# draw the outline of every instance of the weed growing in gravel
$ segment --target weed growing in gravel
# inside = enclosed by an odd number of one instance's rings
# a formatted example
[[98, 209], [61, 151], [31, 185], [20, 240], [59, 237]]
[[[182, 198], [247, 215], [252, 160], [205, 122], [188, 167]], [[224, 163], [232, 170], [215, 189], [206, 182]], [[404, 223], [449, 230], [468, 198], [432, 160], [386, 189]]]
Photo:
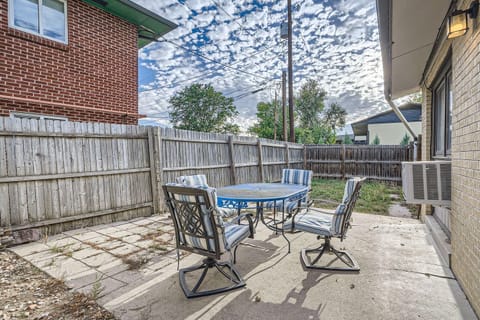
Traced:
[[95, 278], [95, 282], [93, 284], [90, 292], [90, 296], [93, 300], [97, 300], [100, 296], [104, 289], [104, 288], [101, 283], [101, 281], [103, 278], [103, 274], [99, 276], [99, 274], [97, 274]]

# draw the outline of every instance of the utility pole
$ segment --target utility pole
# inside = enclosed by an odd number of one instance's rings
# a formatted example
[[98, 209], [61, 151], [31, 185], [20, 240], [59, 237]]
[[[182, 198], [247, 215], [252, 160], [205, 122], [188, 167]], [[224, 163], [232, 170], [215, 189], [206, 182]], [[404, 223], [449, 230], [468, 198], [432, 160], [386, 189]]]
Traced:
[[290, 141], [295, 143], [294, 120], [294, 112], [293, 81], [293, 69], [292, 46], [292, 15], [291, 0], [287, 0], [288, 12], [288, 72], [289, 106], [289, 111], [290, 133]]
[[288, 141], [287, 128], [286, 108], [286, 71], [282, 71], [282, 106], [283, 126], [283, 133], [284, 141]]
[[277, 108], [277, 86], [275, 86], [275, 90], [274, 107], [274, 141], [278, 140], [277, 139], [277, 123], [278, 119]]

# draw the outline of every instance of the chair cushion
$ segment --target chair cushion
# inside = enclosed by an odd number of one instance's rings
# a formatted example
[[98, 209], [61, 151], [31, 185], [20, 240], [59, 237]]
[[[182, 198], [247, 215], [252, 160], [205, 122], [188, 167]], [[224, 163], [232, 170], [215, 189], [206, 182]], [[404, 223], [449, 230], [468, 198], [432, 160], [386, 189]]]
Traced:
[[233, 223], [228, 223], [226, 224], [225, 225], [225, 246], [227, 250], [229, 250], [233, 248], [250, 235], [250, 230], [248, 225], [241, 225]]
[[281, 183], [292, 184], [298, 184], [308, 186], [310, 189], [312, 180], [313, 173], [311, 170], [289, 169], [283, 169], [282, 174], [282, 178]]
[[[274, 205], [276, 202], [276, 210], [279, 211], [283, 211], [283, 201], [275, 201], [277, 202], [272, 201], [268, 201], [263, 204], [263, 208], [273, 210]], [[286, 213], [290, 214], [291, 213], [298, 207], [298, 200], [296, 201], [285, 201], [285, 209]]]
[[[185, 186], [206, 188], [209, 187], [207, 183], [206, 176], [203, 174], [197, 174], [199, 175], [181, 176], [177, 178], [177, 182]], [[217, 207], [218, 211], [223, 218], [229, 218], [237, 214], [237, 209], [225, 208]], [[218, 203], [216, 192], [214, 193], [214, 203], [216, 207]]]
[[[313, 212], [309, 211], [311, 212], [307, 212], [296, 214], [295, 219], [294, 230], [302, 231], [325, 236], [333, 236], [331, 231], [332, 219], [332, 215], [320, 213], [321, 212]], [[286, 221], [284, 225], [284, 230], [291, 230], [292, 220], [291, 220]]]
[[238, 211], [237, 210], [237, 209], [230, 208], [218, 207], [217, 206], [217, 211], [219, 212], [223, 219], [224, 218], [230, 218], [236, 216]]
[[199, 175], [181, 176], [176, 179], [178, 183], [182, 184], [186, 186], [197, 186], [208, 187], [206, 176], [203, 174], [197, 174]]

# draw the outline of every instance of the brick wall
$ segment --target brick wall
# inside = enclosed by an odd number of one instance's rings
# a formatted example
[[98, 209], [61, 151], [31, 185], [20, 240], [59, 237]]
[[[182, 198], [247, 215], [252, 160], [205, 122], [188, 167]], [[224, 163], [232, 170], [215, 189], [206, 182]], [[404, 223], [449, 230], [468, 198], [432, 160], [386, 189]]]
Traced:
[[135, 26], [79, 0], [69, 0], [67, 4], [68, 28], [68, 44], [63, 44], [17, 30], [8, 27], [8, 1], [0, 1], [0, 116], [6, 116], [12, 111], [40, 113], [64, 116], [75, 121], [94, 121], [136, 124], [138, 116], [137, 69], [137, 32]]
[[[430, 87], [436, 75], [450, 48], [452, 55], [452, 85], [453, 101], [452, 124], [452, 203], [450, 219], [451, 225], [451, 267], [476, 313], [480, 315], [480, 169], [480, 19], [474, 22], [469, 19], [470, 30], [464, 36], [451, 40], [444, 40], [436, 55], [426, 80], [426, 86]], [[431, 114], [422, 125], [425, 145], [421, 148], [423, 153], [430, 157]], [[425, 89], [424, 94], [425, 102], [423, 114], [431, 113], [431, 93]], [[470, 1], [460, 1], [456, 4], [458, 9], [466, 9], [470, 6]]]
[[[453, 100], [452, 165], [452, 213], [451, 217], [452, 267], [477, 314], [480, 314], [480, 30], [479, 26], [471, 28], [466, 35], [452, 41], [452, 62]], [[465, 2], [460, 8], [468, 7], [469, 3]]]
[[[424, 87], [422, 90], [422, 97], [423, 95], [422, 104], [422, 125], [421, 148], [421, 157], [422, 161], [427, 161], [431, 160], [430, 147], [431, 149], [431, 137], [432, 103], [432, 94], [430, 90]], [[425, 217], [424, 216], [432, 213], [432, 205], [421, 205], [421, 218], [424, 222]]]

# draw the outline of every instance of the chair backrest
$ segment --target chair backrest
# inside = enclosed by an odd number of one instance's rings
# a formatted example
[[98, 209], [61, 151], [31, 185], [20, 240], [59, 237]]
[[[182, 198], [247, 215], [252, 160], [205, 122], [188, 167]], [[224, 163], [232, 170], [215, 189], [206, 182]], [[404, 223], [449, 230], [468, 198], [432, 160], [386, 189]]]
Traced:
[[[282, 178], [281, 183], [288, 184], [297, 184], [307, 186], [309, 191], [311, 190], [312, 179], [313, 175], [313, 171], [309, 170], [293, 169], [283, 169], [282, 174]], [[308, 194], [307, 192], [307, 196], [303, 198], [301, 202], [304, 203], [308, 202]]]
[[176, 179], [177, 183], [181, 184], [185, 186], [189, 186], [193, 187], [197, 186], [208, 187], [206, 176], [203, 174], [197, 174], [199, 175], [195, 175], [181, 176]]
[[354, 177], [347, 180], [344, 191], [344, 195], [341, 203], [336, 208], [331, 227], [331, 232], [337, 236], [341, 237], [342, 241], [348, 229], [350, 223], [350, 219], [356, 202], [358, 198], [362, 184], [367, 178]]
[[188, 187], [177, 184], [168, 184], [163, 186], [166, 201], [170, 210], [174, 224], [176, 237], [177, 248], [218, 259], [225, 250], [224, 226], [221, 218], [215, 211], [214, 197], [215, 189], [211, 188], [200, 188]]

